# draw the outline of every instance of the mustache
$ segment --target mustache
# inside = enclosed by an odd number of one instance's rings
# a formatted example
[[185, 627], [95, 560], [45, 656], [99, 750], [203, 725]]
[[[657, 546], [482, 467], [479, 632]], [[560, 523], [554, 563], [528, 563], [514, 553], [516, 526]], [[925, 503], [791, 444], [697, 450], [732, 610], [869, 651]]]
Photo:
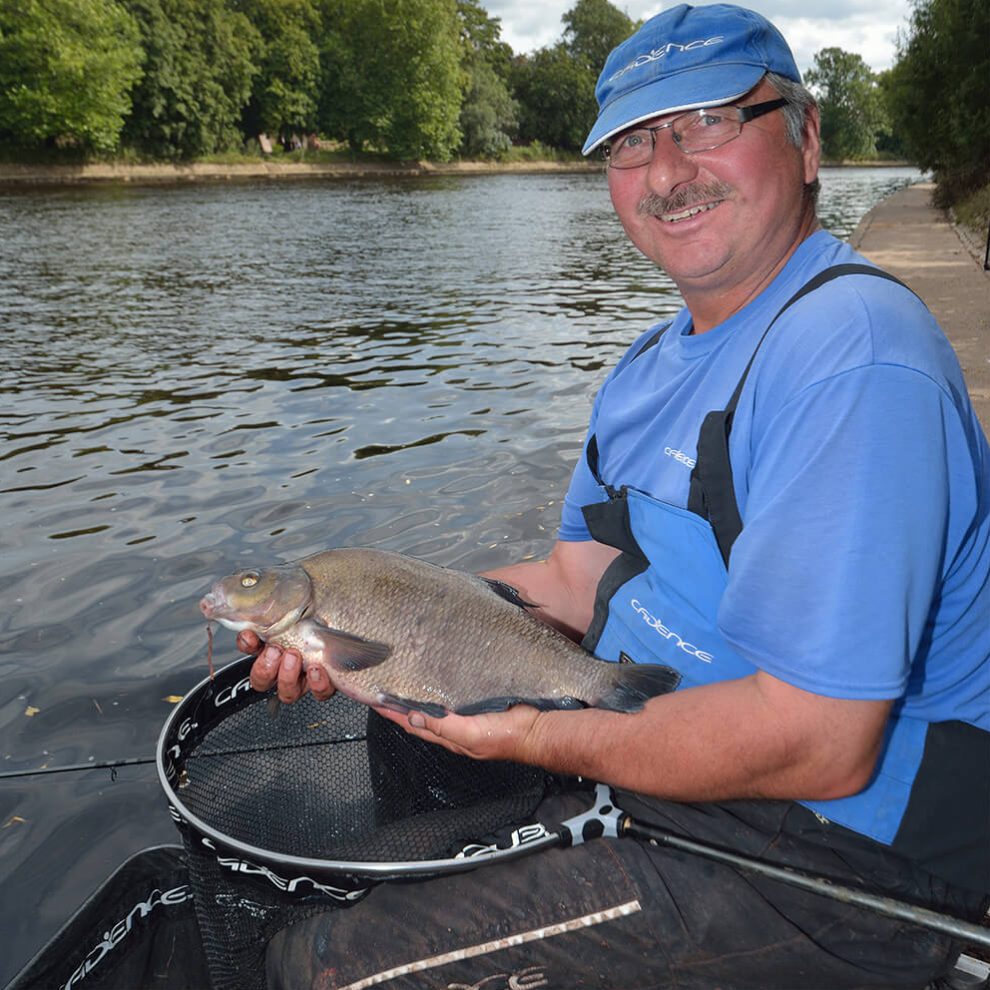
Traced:
[[651, 193], [644, 196], [637, 206], [637, 214], [644, 216], [657, 216], [677, 213], [694, 206], [717, 199], [724, 199], [732, 192], [732, 188], [726, 182], [718, 181], [710, 183], [697, 184], [686, 187], [669, 197]]

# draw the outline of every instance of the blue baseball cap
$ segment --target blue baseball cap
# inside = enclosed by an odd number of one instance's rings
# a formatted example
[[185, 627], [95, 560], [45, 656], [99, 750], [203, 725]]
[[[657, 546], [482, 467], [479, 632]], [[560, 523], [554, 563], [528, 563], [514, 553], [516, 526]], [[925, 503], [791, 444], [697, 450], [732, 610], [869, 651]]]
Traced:
[[735, 5], [717, 4], [695, 7], [683, 3], [651, 18], [634, 34], [610, 53], [595, 89], [600, 113], [582, 150], [585, 155], [622, 130], [661, 115], [732, 102], [753, 89], [768, 71], [801, 83], [801, 78], [792, 54], [781, 33], [763, 15]]

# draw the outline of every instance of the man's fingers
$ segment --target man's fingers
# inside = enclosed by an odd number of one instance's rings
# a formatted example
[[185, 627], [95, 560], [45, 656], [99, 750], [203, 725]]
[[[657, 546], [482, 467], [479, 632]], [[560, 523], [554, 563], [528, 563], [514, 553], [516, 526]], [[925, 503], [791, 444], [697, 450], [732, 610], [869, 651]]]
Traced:
[[304, 692], [306, 684], [303, 676], [301, 656], [293, 650], [288, 650], [283, 653], [277, 675], [278, 697], [283, 703], [292, 703], [299, 699]]
[[380, 708], [374, 710], [419, 738], [442, 745], [453, 752], [480, 760], [516, 760], [523, 763], [527, 738], [541, 713], [531, 706], [521, 704], [513, 706], [506, 711], [466, 716], [450, 713], [440, 719], [415, 711], [403, 714]]
[[250, 674], [250, 682], [253, 689], [262, 693], [270, 689], [276, 682], [278, 677], [282, 652], [277, 646], [267, 646], [262, 652], [252, 666]]
[[287, 704], [295, 702], [308, 690], [319, 700], [326, 700], [334, 693], [335, 688], [326, 670], [314, 663], [305, 672], [300, 654], [294, 650], [284, 650], [269, 643], [261, 652], [251, 667], [250, 683], [255, 692], [264, 693], [276, 686], [279, 700]]
[[455, 715], [448, 715], [444, 718], [433, 718], [416, 711], [402, 713], [389, 709], [375, 707], [374, 710], [384, 718], [398, 725], [411, 735], [430, 742], [436, 743], [457, 754], [470, 756], [474, 755], [458, 741], [448, 738], [444, 730], [448, 724], [462, 718]]
[[242, 630], [237, 635], [236, 640], [236, 644], [239, 650], [246, 654], [251, 655], [258, 653], [262, 645], [262, 642], [255, 632], [248, 630]]
[[317, 664], [311, 664], [306, 671], [306, 679], [309, 689], [315, 698], [322, 701], [330, 697], [334, 692], [334, 687], [325, 669]]

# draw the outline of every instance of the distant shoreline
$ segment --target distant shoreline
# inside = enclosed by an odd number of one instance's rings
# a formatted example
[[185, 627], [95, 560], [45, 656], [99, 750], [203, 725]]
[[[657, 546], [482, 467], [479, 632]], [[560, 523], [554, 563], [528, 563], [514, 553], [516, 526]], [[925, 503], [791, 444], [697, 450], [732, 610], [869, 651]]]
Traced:
[[[0, 185], [74, 185], [107, 183], [172, 184], [244, 180], [339, 179], [503, 174], [573, 174], [601, 172], [603, 165], [598, 159], [589, 161], [473, 162], [430, 163], [326, 162], [312, 163], [264, 161], [253, 163], [126, 164], [98, 163], [75, 165], [0, 164]], [[908, 162], [823, 162], [822, 167], [914, 167]]]
[[403, 162], [327, 162], [313, 163], [261, 161], [256, 163], [123, 164], [99, 163], [79, 165], [60, 165], [0, 164], [0, 185], [65, 185], [107, 183], [163, 184], [172, 183], [226, 181], [248, 179], [286, 180], [315, 178], [336, 179], [518, 173], [580, 173], [601, 171], [601, 161], [492, 163], [486, 162], [455, 162], [449, 163]]

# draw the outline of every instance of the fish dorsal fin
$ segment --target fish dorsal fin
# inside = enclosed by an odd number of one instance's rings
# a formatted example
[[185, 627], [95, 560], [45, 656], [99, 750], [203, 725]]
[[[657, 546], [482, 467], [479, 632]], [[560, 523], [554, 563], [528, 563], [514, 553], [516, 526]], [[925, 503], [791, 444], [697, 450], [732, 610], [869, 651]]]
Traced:
[[310, 619], [312, 637], [319, 640], [323, 648], [325, 658], [332, 666], [341, 671], [357, 671], [377, 666], [386, 660], [391, 653], [391, 647], [386, 644], [366, 639], [328, 626], [316, 619]]
[[489, 587], [493, 591], [507, 601], [521, 608], [536, 608], [537, 604], [529, 602], [522, 598], [518, 590], [505, 582], [492, 578], [483, 577], [482, 579]]

